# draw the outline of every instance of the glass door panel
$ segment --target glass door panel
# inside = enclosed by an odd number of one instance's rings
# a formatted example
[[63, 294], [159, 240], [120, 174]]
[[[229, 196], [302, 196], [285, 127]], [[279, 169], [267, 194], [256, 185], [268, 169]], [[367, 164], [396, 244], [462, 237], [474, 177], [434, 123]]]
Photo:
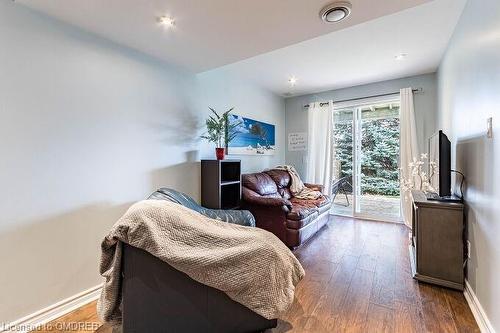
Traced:
[[379, 105], [373, 105], [357, 108], [358, 124], [357, 123], [359, 145], [357, 169], [356, 209], [357, 216], [394, 221], [401, 221], [400, 204], [399, 173], [399, 103], [387, 103]]
[[334, 203], [332, 206], [332, 213], [338, 215], [353, 216], [354, 203], [353, 192], [353, 144], [354, 122], [353, 117], [355, 113], [353, 108], [348, 108], [339, 110], [334, 112], [334, 127], [333, 131], [334, 143], [334, 156], [333, 167], [334, 173], [333, 177]]

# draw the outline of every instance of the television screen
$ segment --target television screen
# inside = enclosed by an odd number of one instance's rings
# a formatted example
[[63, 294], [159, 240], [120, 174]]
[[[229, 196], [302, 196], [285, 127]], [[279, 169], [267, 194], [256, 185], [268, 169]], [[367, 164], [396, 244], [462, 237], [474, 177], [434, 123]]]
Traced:
[[436, 193], [441, 197], [450, 196], [451, 192], [451, 143], [445, 134], [441, 130], [429, 139], [429, 174], [431, 177], [430, 182]]

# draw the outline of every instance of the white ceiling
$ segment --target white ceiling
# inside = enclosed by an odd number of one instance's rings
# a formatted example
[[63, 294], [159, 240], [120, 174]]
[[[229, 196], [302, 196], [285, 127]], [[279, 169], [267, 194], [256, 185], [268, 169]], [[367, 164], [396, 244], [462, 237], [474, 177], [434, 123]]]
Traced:
[[[443, 56], [454, 29], [465, 4], [466, 0], [435, 0], [428, 3], [387, 16], [277, 50], [226, 66], [222, 67], [223, 70], [248, 78], [278, 94], [289, 96], [335, 89], [432, 72], [436, 71]], [[294, 88], [290, 87], [287, 81], [290, 76], [297, 76], [298, 82]], [[401, 53], [409, 54], [403, 61], [396, 61], [394, 56]]]
[[[329, 25], [323, 23], [319, 18], [319, 11], [330, 0], [16, 0], [16, 2], [40, 11], [124, 45], [128, 46], [169, 62], [183, 66], [195, 72], [201, 72], [294, 44], [335, 31], [425, 3], [430, 0], [352, 0], [353, 12], [349, 19], [339, 24]], [[171, 31], [167, 31], [158, 25], [156, 18], [163, 15], [174, 16], [177, 26]], [[307, 65], [302, 61], [298, 63], [286, 62], [292, 66], [286, 71], [306, 69]], [[353, 45], [353, 41], [349, 41], [343, 46], [359, 50], [359, 45]], [[425, 27], [429, 26], [427, 20], [424, 16], [419, 23]], [[454, 8], [453, 1], [445, 1]], [[432, 29], [424, 28], [424, 32], [428, 33]], [[398, 37], [394, 30], [391, 36]], [[438, 26], [448, 28], [445, 23]], [[437, 28], [432, 31], [441, 34]], [[371, 39], [364, 37], [363, 42]], [[370, 30], [365, 30], [365, 34], [369, 34]], [[356, 42], [361, 37], [356, 35]], [[443, 19], [448, 22], [448, 16]]]

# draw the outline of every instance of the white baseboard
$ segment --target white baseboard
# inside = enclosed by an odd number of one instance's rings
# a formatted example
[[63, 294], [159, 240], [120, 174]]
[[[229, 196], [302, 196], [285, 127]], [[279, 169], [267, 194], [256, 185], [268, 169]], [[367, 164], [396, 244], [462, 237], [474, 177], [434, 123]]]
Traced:
[[495, 331], [485, 312], [470, 285], [466, 279], [465, 284], [464, 295], [467, 302], [480, 329], [481, 333], [495, 333]]
[[102, 284], [100, 284], [52, 305], [8, 324], [3, 327], [0, 324], [0, 333], [24, 333], [33, 330], [37, 327], [48, 323], [97, 299], [101, 293]]

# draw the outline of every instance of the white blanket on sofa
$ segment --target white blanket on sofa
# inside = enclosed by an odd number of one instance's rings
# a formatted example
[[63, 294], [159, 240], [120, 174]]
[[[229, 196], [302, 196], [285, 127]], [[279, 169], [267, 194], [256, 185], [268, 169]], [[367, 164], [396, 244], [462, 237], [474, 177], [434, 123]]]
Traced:
[[229, 297], [268, 319], [278, 318], [293, 303], [295, 287], [305, 274], [301, 265], [288, 248], [274, 235], [262, 229], [236, 225], [211, 219], [185, 207], [168, 201], [158, 200], [145, 200], [133, 205], [113, 227], [101, 244], [102, 253], [100, 273], [106, 279], [98, 304], [98, 313], [104, 321], [116, 325], [121, 324], [121, 265], [122, 243], [126, 243], [146, 251], [199, 282], [225, 292]]
[[290, 165], [284, 165], [282, 166], [278, 166], [274, 168], [280, 170], [287, 171], [291, 177], [291, 181], [290, 190], [293, 196], [299, 199], [312, 200], [318, 199], [324, 195], [319, 191], [314, 190], [305, 186], [298, 173], [294, 167]]

